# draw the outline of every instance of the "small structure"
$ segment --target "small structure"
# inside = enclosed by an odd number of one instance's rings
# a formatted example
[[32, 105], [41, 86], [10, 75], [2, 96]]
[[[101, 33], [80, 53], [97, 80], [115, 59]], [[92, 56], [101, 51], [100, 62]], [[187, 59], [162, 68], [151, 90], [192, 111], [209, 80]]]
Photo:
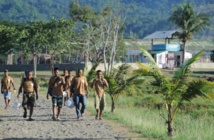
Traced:
[[122, 62], [129, 63], [133, 63], [137, 62], [146, 63], [149, 61], [146, 59], [145, 58], [143, 55], [141, 50], [137, 49], [128, 49], [126, 56], [124, 57]]
[[[178, 30], [172, 30], [170, 31], [157, 31], [146, 37], [143, 39], [151, 39], [151, 52], [150, 52], [155, 60], [159, 68], [170, 68], [179, 67], [182, 63], [182, 46], [180, 43], [174, 44], [170, 44], [170, 40], [172, 39], [176, 39], [178, 34]], [[164, 39], [166, 43], [162, 44], [154, 44], [154, 39]], [[185, 60], [187, 60], [191, 58], [192, 56], [193, 55], [185, 51]]]

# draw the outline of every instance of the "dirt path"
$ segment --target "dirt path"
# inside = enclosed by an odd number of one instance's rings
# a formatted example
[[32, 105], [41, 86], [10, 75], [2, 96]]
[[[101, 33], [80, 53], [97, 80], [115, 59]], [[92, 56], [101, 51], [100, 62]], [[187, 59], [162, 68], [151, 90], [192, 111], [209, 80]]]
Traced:
[[22, 118], [23, 113], [23, 109], [15, 110], [12, 106], [14, 102], [15, 94], [13, 96], [10, 109], [5, 110], [4, 107], [3, 97], [1, 96], [0, 101], [1, 99], [0, 106], [0, 139], [5, 139], [26, 140], [31, 139], [35, 140], [44, 139], [75, 139], [79, 140], [86, 139], [114, 139], [118, 140], [119, 139], [123, 140], [142, 139], [139, 135], [134, 134], [130, 133], [127, 129], [121, 126], [110, 121], [102, 120], [95, 120], [93, 115], [92, 117], [87, 111], [85, 117], [78, 120], [76, 118], [75, 109], [70, 109], [64, 106], [62, 112], [60, 121], [52, 121], [51, 117], [52, 113], [51, 108], [51, 101], [49, 100], [47, 101], [44, 97], [40, 97], [40, 98], [37, 102], [37, 106], [35, 109], [33, 117], [36, 120], [32, 121], [27, 121], [27, 119]]

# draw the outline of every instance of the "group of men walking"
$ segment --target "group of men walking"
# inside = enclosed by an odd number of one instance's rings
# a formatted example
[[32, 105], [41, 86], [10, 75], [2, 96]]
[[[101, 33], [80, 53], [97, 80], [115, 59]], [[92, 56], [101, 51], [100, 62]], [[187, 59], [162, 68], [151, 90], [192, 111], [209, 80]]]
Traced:
[[[54, 70], [54, 75], [49, 79], [48, 90], [46, 98], [49, 99], [51, 96], [52, 106], [52, 111], [53, 113], [52, 118], [55, 122], [55, 120], [60, 120], [60, 114], [62, 110], [63, 102], [65, 106], [65, 103], [68, 98], [72, 98], [75, 106], [77, 118], [84, 117], [85, 113], [86, 103], [86, 99], [89, 95], [88, 89], [89, 85], [86, 78], [83, 74], [83, 69], [78, 69], [75, 76], [72, 75], [72, 71], [64, 70], [61, 76], [59, 68], [55, 67]], [[30, 71], [25, 71], [26, 77], [23, 77], [19, 88], [17, 98], [19, 97], [22, 92], [23, 96], [22, 106], [24, 110], [23, 117], [25, 118], [29, 117], [29, 121], [32, 120], [33, 109], [35, 105], [35, 100], [38, 100], [38, 86], [36, 82], [33, 77], [33, 73]], [[102, 115], [105, 105], [105, 96], [104, 87], [110, 87], [107, 81], [102, 75], [101, 69], [97, 71], [97, 76], [90, 85], [95, 91], [94, 97], [95, 101], [94, 103], [96, 111], [95, 119], [102, 119]], [[9, 107], [11, 96], [11, 86], [13, 86], [13, 89], [16, 90], [13, 78], [9, 76], [8, 71], [9, 70], [5, 70], [4, 75], [1, 81], [1, 91], [4, 96], [5, 104], [5, 110]], [[28, 108], [30, 111], [28, 116], [27, 112]], [[66, 97], [63, 96], [63, 93], [66, 93]], [[79, 107], [81, 103], [81, 108]]]

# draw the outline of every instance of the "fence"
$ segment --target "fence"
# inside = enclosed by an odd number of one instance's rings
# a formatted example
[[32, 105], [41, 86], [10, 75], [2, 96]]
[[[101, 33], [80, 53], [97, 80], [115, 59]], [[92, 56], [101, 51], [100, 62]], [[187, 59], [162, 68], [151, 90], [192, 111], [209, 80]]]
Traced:
[[[31, 64], [27, 65], [0, 65], [0, 71], [5, 71], [3, 70], [8, 69], [10, 71], [18, 71], [33, 70], [33, 65]], [[60, 70], [66, 69], [71, 70], [76, 70], [80, 68], [83, 69], [85, 66], [85, 64], [54, 64], [55, 67], [59, 67]], [[42, 71], [50, 70], [50, 65], [48, 64], [40, 64], [38, 65], [37, 66], [37, 70]]]

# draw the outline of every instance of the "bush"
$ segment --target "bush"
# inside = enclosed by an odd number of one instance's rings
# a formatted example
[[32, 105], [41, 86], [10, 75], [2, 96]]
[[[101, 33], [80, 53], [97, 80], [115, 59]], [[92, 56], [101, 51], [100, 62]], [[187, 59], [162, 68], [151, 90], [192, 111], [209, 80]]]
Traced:
[[49, 85], [48, 84], [49, 80], [45, 78], [41, 78], [40, 81], [39, 86], [44, 87], [48, 87]]

